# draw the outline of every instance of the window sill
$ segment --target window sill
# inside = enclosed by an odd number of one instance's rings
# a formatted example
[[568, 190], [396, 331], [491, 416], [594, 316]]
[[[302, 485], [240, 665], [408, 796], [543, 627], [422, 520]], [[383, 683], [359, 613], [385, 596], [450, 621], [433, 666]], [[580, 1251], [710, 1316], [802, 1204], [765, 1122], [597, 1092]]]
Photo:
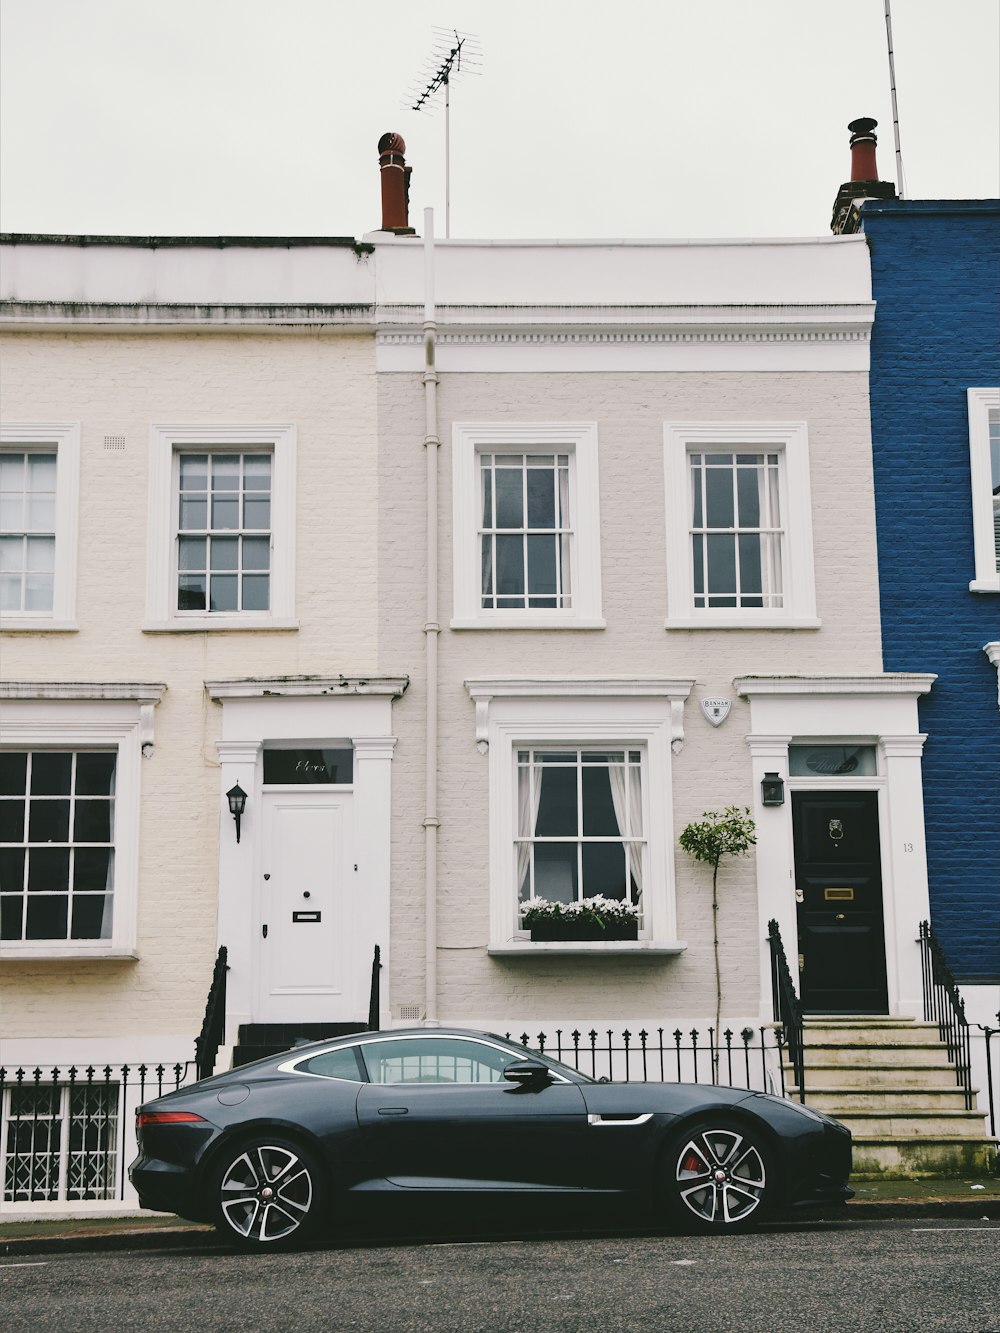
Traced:
[[490, 956], [505, 957], [522, 957], [542, 954], [567, 956], [618, 955], [674, 956], [686, 951], [687, 945], [685, 941], [640, 940], [605, 942], [601, 941], [591, 942], [557, 941], [541, 942], [524, 939], [517, 939], [489, 945], [487, 951]]
[[18, 944], [13, 942], [0, 945], [0, 960], [11, 962], [18, 960], [44, 961], [133, 960], [138, 960], [139, 955], [135, 948], [117, 947], [101, 944], [95, 946], [66, 944], [52, 944], [41, 942], [37, 944]]
[[74, 621], [63, 621], [48, 619], [34, 619], [27, 617], [4, 617], [0, 618], [0, 633], [15, 632], [40, 632], [51, 633], [55, 632], [68, 633], [79, 631], [79, 624]]
[[500, 629], [533, 630], [604, 630], [608, 624], [602, 617], [586, 616], [569, 616], [552, 613], [510, 612], [500, 612], [488, 618], [457, 616], [450, 621], [450, 629], [455, 630], [496, 630]]
[[1000, 593], [1000, 574], [995, 579], [975, 579], [969, 583], [969, 591], [976, 593], [991, 593], [995, 594]]
[[818, 617], [797, 617], [768, 614], [752, 617], [749, 612], [729, 614], [700, 616], [693, 614], [677, 617], [668, 617], [664, 623], [665, 630], [715, 630], [724, 629], [751, 630], [766, 629], [789, 630], [813, 630], [821, 628], [822, 622]]
[[140, 627], [143, 633], [179, 633], [273, 631], [298, 631], [299, 620], [268, 617], [214, 615], [164, 621], [144, 622]]

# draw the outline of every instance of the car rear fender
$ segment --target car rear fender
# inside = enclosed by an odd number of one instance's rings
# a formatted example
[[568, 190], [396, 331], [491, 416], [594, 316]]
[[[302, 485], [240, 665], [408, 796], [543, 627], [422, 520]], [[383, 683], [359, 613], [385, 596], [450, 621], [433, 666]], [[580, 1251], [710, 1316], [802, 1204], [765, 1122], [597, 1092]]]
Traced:
[[325, 1167], [327, 1182], [332, 1184], [333, 1171], [327, 1154], [321, 1141], [298, 1123], [269, 1118], [242, 1122], [224, 1133], [211, 1145], [198, 1166], [199, 1183], [200, 1189], [207, 1188], [221, 1160], [245, 1143], [270, 1135], [299, 1146], [311, 1153]]

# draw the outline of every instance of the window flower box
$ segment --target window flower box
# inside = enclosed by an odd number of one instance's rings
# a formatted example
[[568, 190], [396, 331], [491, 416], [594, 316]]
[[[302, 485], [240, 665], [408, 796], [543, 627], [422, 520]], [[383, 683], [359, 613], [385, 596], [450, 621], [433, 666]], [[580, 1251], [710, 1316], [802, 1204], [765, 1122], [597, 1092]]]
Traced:
[[634, 940], [638, 938], [638, 908], [630, 902], [597, 896], [571, 903], [552, 902], [539, 898], [528, 899], [522, 910], [522, 924], [529, 930], [533, 942], [552, 941], [592, 942]]

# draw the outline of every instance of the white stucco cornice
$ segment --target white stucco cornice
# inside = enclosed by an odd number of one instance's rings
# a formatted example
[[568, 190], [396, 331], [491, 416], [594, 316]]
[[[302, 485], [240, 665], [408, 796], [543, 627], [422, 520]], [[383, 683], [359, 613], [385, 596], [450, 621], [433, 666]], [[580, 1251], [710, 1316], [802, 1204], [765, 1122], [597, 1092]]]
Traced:
[[92, 332], [132, 330], [182, 332], [245, 329], [282, 333], [372, 334], [374, 326], [374, 309], [368, 305], [346, 306], [311, 304], [178, 304], [158, 302], [117, 303], [113, 302], [33, 301], [2, 301], [0, 305], [0, 332], [85, 329]]
[[167, 689], [166, 684], [138, 682], [69, 682], [9, 681], [1, 681], [0, 686], [0, 699], [51, 700], [116, 700], [155, 705], [159, 703]]
[[357, 695], [373, 695], [399, 698], [410, 684], [407, 676], [339, 676], [298, 676], [243, 678], [205, 681], [205, 688], [213, 700], [221, 702], [233, 699], [246, 699], [270, 697], [321, 697]]
[[905, 695], [916, 696], [928, 693], [936, 679], [937, 675], [922, 673], [880, 673], [868, 675], [820, 676], [797, 676], [771, 675], [750, 676], [734, 679], [734, 686], [741, 697], [807, 695]]

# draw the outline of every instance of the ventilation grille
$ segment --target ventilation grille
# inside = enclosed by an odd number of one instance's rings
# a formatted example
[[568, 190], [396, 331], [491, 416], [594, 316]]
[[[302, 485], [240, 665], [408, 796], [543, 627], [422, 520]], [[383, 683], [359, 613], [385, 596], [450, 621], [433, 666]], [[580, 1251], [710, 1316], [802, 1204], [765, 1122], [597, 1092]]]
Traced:
[[421, 1017], [421, 1007], [418, 1005], [403, 1005], [399, 1007], [399, 1016], [401, 1020], [408, 1021], [419, 1021]]
[[123, 452], [126, 448], [126, 437], [122, 435], [104, 435], [104, 450], [110, 452]]

